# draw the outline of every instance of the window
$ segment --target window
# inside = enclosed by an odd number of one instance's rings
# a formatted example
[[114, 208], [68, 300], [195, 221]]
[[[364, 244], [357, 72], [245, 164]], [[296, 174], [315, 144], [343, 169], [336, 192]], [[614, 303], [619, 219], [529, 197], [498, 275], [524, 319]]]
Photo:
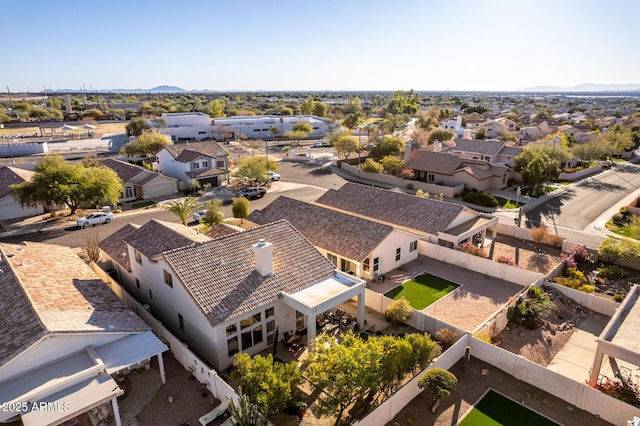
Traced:
[[363, 263], [363, 268], [364, 272], [369, 272], [370, 270], [370, 259], [368, 258], [366, 258]]
[[427, 176], [427, 181], [432, 182], [436, 181], [435, 180], [435, 175], [430, 173], [428, 173]]
[[273, 307], [269, 308], [265, 311], [265, 318], [269, 318], [275, 315], [275, 308]]
[[125, 198], [131, 198], [135, 197], [134, 187], [125, 187]]
[[413, 251], [417, 250], [418, 241], [416, 240], [417, 241], [413, 241], [410, 243], [409, 252], [413, 252]]
[[134, 256], [137, 263], [142, 264], [142, 257], [140, 252], [136, 250], [134, 250]]
[[396, 254], [395, 259], [397, 261], [399, 261], [401, 257], [401, 248], [397, 248], [396, 250]]
[[184, 321], [183, 317], [179, 312], [178, 314], [179, 328], [181, 332], [183, 332], [185, 331], [184, 326]]
[[202, 161], [202, 168], [207, 168], [208, 166], [208, 161]]
[[349, 272], [351, 269], [351, 263], [347, 260], [342, 258], [341, 261], [341, 266], [340, 270], [344, 272]]
[[230, 358], [232, 356], [239, 352], [238, 342], [238, 338], [239, 337], [235, 336], [227, 340], [228, 348], [228, 354]]
[[337, 267], [338, 262], [337, 260], [337, 256], [331, 253], [327, 253], [327, 258], [333, 265]]
[[235, 324], [233, 324], [226, 327], [226, 332], [227, 336], [234, 335], [237, 333], [237, 325]]
[[153, 299], [153, 296], [152, 291], [153, 290], [149, 289], [149, 295], [150, 299]]
[[261, 132], [261, 129], [255, 129], [252, 131], [257, 132]]
[[217, 161], [216, 167], [222, 169], [226, 168], [225, 167], [225, 162], [224, 160], [221, 160]]
[[169, 287], [173, 287], [172, 279], [172, 275], [168, 272], [165, 270], [163, 270], [164, 279], [165, 285], [166, 283]]
[[261, 313], [258, 313], [252, 316], [253, 317], [246, 318], [240, 321], [241, 328], [244, 329], [261, 321]]
[[140, 283], [138, 279], [136, 278], [135, 280], [137, 289], [140, 289]]
[[193, 165], [193, 169], [199, 169], [200, 167], [200, 163], [198, 162], [194, 162]]
[[267, 337], [267, 344], [271, 346], [274, 342], [275, 336], [275, 320], [273, 320], [266, 323]]
[[208, 132], [204, 131], [199, 131], [198, 134], [205, 134]]
[[373, 261], [373, 271], [376, 272], [379, 270], [379, 259], [377, 256]]

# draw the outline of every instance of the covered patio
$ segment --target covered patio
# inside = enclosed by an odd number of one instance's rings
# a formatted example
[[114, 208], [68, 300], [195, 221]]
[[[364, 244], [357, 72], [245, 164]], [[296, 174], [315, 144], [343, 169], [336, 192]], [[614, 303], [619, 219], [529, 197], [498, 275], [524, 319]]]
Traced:
[[[306, 316], [307, 330], [307, 342], [313, 342], [318, 334], [317, 328], [319, 324], [316, 320], [319, 316], [324, 317], [325, 312], [335, 310], [340, 304], [357, 297], [357, 307], [358, 311], [356, 317], [357, 324], [360, 329], [364, 328], [365, 306], [365, 281], [350, 275], [339, 272], [330, 278], [292, 294], [281, 292], [284, 304], [292, 308]], [[323, 323], [321, 326], [327, 325]]]

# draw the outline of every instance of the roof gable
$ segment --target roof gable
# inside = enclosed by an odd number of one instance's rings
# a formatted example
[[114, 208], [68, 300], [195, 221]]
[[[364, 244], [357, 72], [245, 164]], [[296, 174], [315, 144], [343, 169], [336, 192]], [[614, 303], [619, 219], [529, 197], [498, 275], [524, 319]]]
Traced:
[[470, 210], [455, 204], [427, 199], [355, 183], [347, 183], [338, 190], [331, 189], [319, 198], [316, 203], [395, 225], [435, 235], [446, 230], [450, 225], [463, 210]]
[[104, 251], [108, 256], [122, 266], [126, 271], [131, 272], [131, 268], [130, 259], [128, 255], [128, 247], [124, 240], [128, 237], [141, 226], [130, 224], [126, 225], [100, 242], [99, 245], [100, 249]]
[[4, 198], [11, 193], [10, 185], [18, 184], [28, 180], [31, 180], [34, 174], [34, 172], [27, 170], [17, 168], [8, 166], [0, 167], [0, 198]]
[[[195, 303], [213, 326], [273, 303], [278, 299], [280, 292], [293, 293], [333, 276], [335, 267], [325, 258], [297, 231], [287, 221], [279, 221], [241, 232], [221, 237], [207, 242], [170, 251], [163, 254], [165, 260], [176, 274]], [[251, 249], [261, 238], [273, 244], [273, 273], [264, 278], [255, 271], [255, 256]]]
[[197, 242], [201, 242], [209, 240], [209, 238], [186, 226], [179, 224], [152, 219], [147, 223], [125, 237], [124, 241], [149, 259], [153, 259], [163, 252], [195, 244]]
[[361, 262], [389, 235], [393, 232], [394, 227], [343, 213], [323, 207], [281, 196], [261, 210], [256, 210], [249, 215], [248, 219], [259, 224], [264, 224], [284, 219], [290, 223], [314, 245], [346, 258]]
[[193, 142], [170, 145], [163, 148], [169, 152], [174, 157], [176, 161], [185, 163], [193, 160], [202, 155], [214, 159], [218, 157], [226, 157], [228, 154], [216, 141], [204, 141], [202, 142]]
[[139, 166], [118, 160], [109, 158], [100, 159], [100, 163], [106, 167], [107, 167], [115, 172], [123, 183], [126, 183], [130, 181], [140, 174], [148, 172], [149, 173], [153, 173]]

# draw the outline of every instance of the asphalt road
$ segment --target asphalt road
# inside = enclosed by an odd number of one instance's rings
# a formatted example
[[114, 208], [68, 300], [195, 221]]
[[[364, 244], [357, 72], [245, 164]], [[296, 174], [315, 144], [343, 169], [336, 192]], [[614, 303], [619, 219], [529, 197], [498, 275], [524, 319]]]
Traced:
[[[314, 201], [318, 198], [329, 188], [336, 188], [342, 185], [345, 181], [340, 177], [330, 173], [329, 169], [320, 165], [313, 166], [306, 164], [282, 162], [280, 170], [282, 185], [274, 185], [274, 189], [279, 186], [281, 189], [268, 192], [263, 198], [250, 201], [250, 211], [263, 208], [280, 195], [308, 202]], [[67, 246], [73, 248], [81, 247], [83, 243], [85, 232], [77, 226], [70, 223], [70, 226], [47, 230], [33, 234], [1, 238], [0, 241], [6, 242], [19, 243], [23, 241], [42, 242]], [[134, 215], [120, 217], [116, 216], [115, 220], [108, 224], [93, 228], [99, 233], [100, 240], [104, 239], [128, 223], [142, 225], [152, 219], [162, 220], [169, 222], [179, 223], [178, 218], [172, 213], [158, 209], [149, 209]], [[223, 206], [225, 217], [233, 217], [230, 206]], [[188, 226], [196, 226], [197, 222], [193, 221]], [[293, 180], [297, 183], [289, 183]]]
[[569, 189], [563, 194], [536, 208], [526, 213], [527, 225], [538, 225], [543, 222], [552, 227], [566, 228], [581, 231], [587, 231], [588, 226], [609, 208], [627, 196], [632, 191], [640, 187], [640, 166], [626, 163], [616, 166], [616, 170], [604, 175], [585, 179], [580, 184]]

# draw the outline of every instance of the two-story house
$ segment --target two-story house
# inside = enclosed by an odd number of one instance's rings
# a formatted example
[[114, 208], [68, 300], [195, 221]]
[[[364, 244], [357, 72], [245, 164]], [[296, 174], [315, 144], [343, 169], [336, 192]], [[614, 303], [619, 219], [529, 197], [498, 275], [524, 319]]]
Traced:
[[156, 156], [157, 162], [153, 165], [160, 173], [178, 179], [180, 190], [186, 189], [192, 180], [197, 181], [201, 187], [208, 184], [214, 187], [220, 186], [228, 182], [229, 172], [229, 153], [214, 141], [205, 141], [201, 142], [191, 142], [165, 146]]
[[392, 226], [305, 202], [281, 196], [262, 209], [253, 211], [248, 218], [253, 223], [264, 224], [283, 219], [288, 221], [340, 270], [367, 280], [371, 280], [418, 258], [418, 234], [399, 229]]
[[462, 158], [484, 160], [496, 165], [505, 165], [511, 168], [515, 168], [515, 163], [514, 158], [522, 152], [523, 148], [510, 145], [506, 142], [494, 140], [484, 140], [456, 138], [451, 141], [447, 141], [434, 148], [433, 151], [438, 152], [447, 152], [452, 153]]
[[[213, 239], [202, 236], [195, 237], [195, 231], [187, 228], [181, 233], [154, 220], [153, 231], [145, 227], [125, 229], [121, 246], [114, 242], [118, 235], [110, 237], [109, 247], [100, 245], [114, 264], [127, 259], [135, 285], [130, 292], [170, 329], [218, 370], [228, 368], [237, 352], [257, 353], [275, 344], [279, 334], [306, 334], [308, 342], [313, 342], [316, 335], [316, 316], [352, 298], [357, 298], [359, 326], [364, 326], [364, 310], [365, 281], [339, 271], [296, 230], [287, 221], [280, 221]], [[161, 231], [163, 225], [169, 231]]]

